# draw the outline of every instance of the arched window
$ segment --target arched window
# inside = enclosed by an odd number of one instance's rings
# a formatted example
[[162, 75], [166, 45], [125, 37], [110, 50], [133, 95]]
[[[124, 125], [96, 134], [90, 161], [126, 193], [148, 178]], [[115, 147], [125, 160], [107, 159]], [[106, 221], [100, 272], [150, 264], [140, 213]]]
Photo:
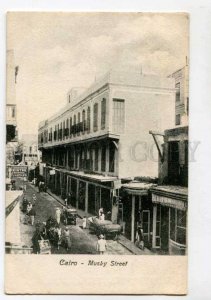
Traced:
[[106, 100], [104, 97], [103, 100], [101, 102], [101, 129], [105, 129], [106, 119]]
[[90, 107], [88, 107], [87, 112], [87, 131], [89, 134], [90, 130]]
[[93, 130], [96, 131], [98, 130], [98, 103], [96, 103], [94, 104], [93, 117]]
[[76, 115], [74, 115], [74, 120], [73, 133], [75, 137], [76, 131]]
[[80, 112], [78, 112], [78, 118], [77, 131], [77, 135], [80, 135], [81, 126], [79, 125], [81, 125], [80, 122]]
[[86, 127], [85, 114], [85, 110], [83, 110], [82, 113], [82, 127], [83, 135], [85, 133]]
[[71, 138], [73, 132], [72, 131], [72, 117], [70, 117], [70, 131], [69, 132]]
[[67, 139], [69, 135], [69, 119], [66, 119], [66, 124], [65, 135]]

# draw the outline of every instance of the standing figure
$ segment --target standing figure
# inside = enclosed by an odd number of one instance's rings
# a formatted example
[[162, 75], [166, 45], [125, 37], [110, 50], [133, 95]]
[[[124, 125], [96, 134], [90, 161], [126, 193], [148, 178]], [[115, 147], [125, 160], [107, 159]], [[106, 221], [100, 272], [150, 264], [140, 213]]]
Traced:
[[98, 214], [99, 219], [101, 215], [103, 212], [104, 212], [102, 207], [101, 209], [100, 207]]
[[36, 213], [35, 209], [35, 205], [33, 204], [31, 209], [28, 214], [29, 214], [30, 219], [32, 227], [34, 224], [34, 222]]
[[98, 238], [96, 249], [98, 253], [99, 251], [99, 254], [103, 255], [107, 248], [107, 245], [106, 240], [105, 240], [103, 235], [102, 234], [99, 236], [99, 240]]
[[67, 196], [67, 204], [70, 205], [71, 205], [71, 201], [72, 193], [70, 191]]
[[136, 246], [143, 250], [144, 250], [144, 246], [143, 233], [143, 229], [141, 224], [139, 224], [137, 228], [136, 234], [135, 241]]
[[101, 212], [99, 218], [99, 220], [104, 221], [105, 220], [105, 216], [103, 212]]
[[40, 249], [39, 240], [43, 239], [42, 238], [40, 230], [40, 228], [36, 228], [35, 232], [34, 233], [32, 238], [33, 248], [33, 253], [38, 254], [40, 253]]
[[67, 251], [70, 249], [71, 249], [71, 244], [72, 246], [70, 232], [68, 227], [65, 227], [64, 234], [64, 240]]
[[59, 208], [58, 207], [56, 208], [55, 217], [58, 224], [59, 226], [60, 222], [61, 212]]
[[83, 217], [83, 221], [82, 225], [83, 229], [86, 229], [87, 224], [87, 220], [86, 216]]
[[61, 245], [62, 235], [62, 231], [60, 227], [57, 227], [55, 231], [56, 231], [57, 239], [57, 248], [59, 251], [59, 246]]
[[37, 199], [35, 194], [33, 194], [32, 197], [32, 204], [35, 205]]
[[27, 199], [25, 195], [24, 194], [22, 205], [22, 210], [25, 214], [27, 212], [27, 208], [28, 204], [29, 201]]

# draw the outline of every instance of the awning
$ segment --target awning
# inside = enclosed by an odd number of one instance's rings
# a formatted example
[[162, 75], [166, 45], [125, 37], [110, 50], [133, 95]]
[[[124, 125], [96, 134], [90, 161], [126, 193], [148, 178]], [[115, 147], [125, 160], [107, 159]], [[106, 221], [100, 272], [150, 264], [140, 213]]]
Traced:
[[127, 184], [123, 184], [122, 186], [124, 190], [125, 191], [130, 195], [148, 195], [148, 191], [153, 187], [157, 185], [151, 183], [139, 182], [134, 181]]
[[13, 244], [17, 244], [20, 245], [21, 243], [20, 224], [20, 209], [19, 204], [20, 198], [23, 193], [22, 191], [6, 191], [6, 219], [5, 223], [6, 227], [6, 237], [5, 241]]
[[113, 176], [105, 176], [98, 174], [94, 174], [86, 173], [82, 171], [70, 171], [66, 169], [60, 168], [55, 168], [47, 166], [46, 168], [48, 168], [50, 170], [54, 170], [58, 172], [62, 172], [63, 173], [71, 176], [71, 175], [80, 179], [80, 178], [86, 180], [90, 180], [98, 182], [112, 182], [117, 181], [117, 177]]

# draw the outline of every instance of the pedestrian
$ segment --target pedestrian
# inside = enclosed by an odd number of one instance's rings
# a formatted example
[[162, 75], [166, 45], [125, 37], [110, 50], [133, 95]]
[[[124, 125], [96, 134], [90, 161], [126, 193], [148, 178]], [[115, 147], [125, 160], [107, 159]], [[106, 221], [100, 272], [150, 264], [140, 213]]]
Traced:
[[99, 219], [100, 217], [103, 212], [103, 208], [101, 207], [99, 210], [98, 215]]
[[58, 224], [59, 226], [60, 222], [61, 212], [59, 208], [58, 207], [56, 208], [55, 217]]
[[83, 229], [86, 229], [87, 224], [87, 220], [86, 216], [83, 217], [83, 221], [82, 225]]
[[40, 230], [40, 228], [36, 228], [35, 232], [34, 233], [32, 238], [33, 248], [33, 253], [38, 254], [40, 253], [40, 249], [39, 240], [43, 239], [42, 238]]
[[29, 202], [24, 194], [22, 205], [22, 209], [23, 213], [26, 213], [27, 211], [28, 202]]
[[107, 244], [105, 238], [103, 237], [105, 236], [101, 234], [99, 237], [99, 240], [98, 238], [96, 249], [98, 253], [99, 251], [99, 254], [103, 255], [105, 252], [107, 248]]
[[67, 204], [70, 205], [71, 205], [71, 200], [72, 194], [73, 193], [69, 192], [67, 198]]
[[71, 244], [72, 246], [70, 232], [68, 227], [66, 225], [64, 232], [64, 238], [66, 249], [67, 251], [71, 249]]
[[65, 202], [65, 206], [67, 207], [68, 199], [67, 198], [63, 201]]
[[57, 227], [55, 231], [56, 231], [57, 239], [57, 248], [59, 251], [59, 246], [61, 245], [62, 237], [61, 239], [62, 235], [62, 231], [60, 227]]
[[29, 200], [27, 207], [27, 215], [29, 212], [32, 208], [32, 204]]
[[137, 230], [136, 233], [135, 241], [135, 245], [141, 249], [144, 250], [144, 246], [143, 233], [143, 229], [141, 224], [138, 224]]
[[32, 197], [32, 204], [36, 205], [35, 204], [37, 199], [35, 194], [33, 194]]
[[105, 216], [103, 212], [101, 212], [99, 218], [99, 220], [104, 221], [105, 220]]
[[35, 209], [35, 205], [32, 205], [32, 209], [28, 212], [30, 213], [28, 213], [30, 218], [31, 224], [33, 227], [36, 213]]

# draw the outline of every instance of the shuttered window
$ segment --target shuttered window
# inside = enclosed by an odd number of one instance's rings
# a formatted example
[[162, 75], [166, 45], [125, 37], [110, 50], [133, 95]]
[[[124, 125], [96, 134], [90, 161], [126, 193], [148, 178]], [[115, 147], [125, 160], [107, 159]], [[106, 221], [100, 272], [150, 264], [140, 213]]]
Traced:
[[86, 126], [85, 122], [86, 124], [85, 119], [85, 110], [83, 110], [82, 113], [82, 131], [84, 135], [86, 128]]
[[176, 102], [179, 102], [180, 100], [180, 83], [176, 83], [175, 87], [176, 89]]
[[125, 121], [125, 101], [122, 99], [113, 99], [113, 131], [116, 133], [124, 133]]
[[104, 97], [101, 103], [101, 129], [105, 129], [106, 117], [106, 100]]
[[88, 107], [87, 112], [87, 131], [89, 134], [90, 130], [90, 107]]
[[96, 103], [94, 104], [93, 119], [93, 130], [96, 131], [98, 130], [98, 103]]

